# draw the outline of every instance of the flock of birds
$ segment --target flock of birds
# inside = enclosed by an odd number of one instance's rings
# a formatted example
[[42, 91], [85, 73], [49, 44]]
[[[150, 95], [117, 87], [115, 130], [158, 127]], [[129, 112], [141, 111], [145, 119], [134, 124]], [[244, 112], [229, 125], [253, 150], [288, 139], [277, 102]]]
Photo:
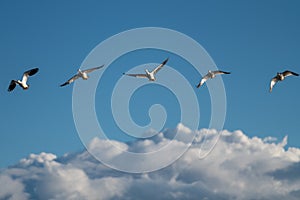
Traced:
[[[16, 85], [18, 85], [25, 90], [26, 90], [30, 87], [27, 83], [29, 77], [35, 75], [39, 70], [39, 68], [35, 68], [24, 72], [22, 78], [22, 80], [11, 80], [11, 81], [8, 88], [9, 93], [15, 89]], [[165, 60], [159, 65], [154, 69], [152, 71], [148, 71], [148, 69], [146, 69], [144, 74], [129, 74], [123, 73], [123, 75], [125, 75], [140, 78], [146, 78], [150, 81], [155, 81], [156, 79], [155, 75], [158, 71], [162, 69], [164, 65], [168, 62], [168, 58]], [[104, 65], [101, 66], [84, 70], [79, 69], [77, 73], [68, 80], [59, 86], [63, 87], [73, 82], [79, 78], [83, 78], [81, 79], [86, 80], [89, 78], [88, 74], [96, 70], [100, 69], [104, 67]], [[286, 77], [291, 76], [298, 76], [300, 75], [296, 73], [288, 70], [285, 71], [281, 73], [279, 71], [276, 76], [271, 79], [269, 92], [272, 92], [272, 90], [275, 84], [279, 81], [283, 81]], [[230, 74], [230, 72], [220, 71], [222, 70], [211, 71], [209, 70], [207, 74], [203, 77], [202, 78], [199, 83], [196, 87], [198, 88], [202, 86], [207, 80], [212, 79], [216, 77], [216, 75], [229, 74]]]

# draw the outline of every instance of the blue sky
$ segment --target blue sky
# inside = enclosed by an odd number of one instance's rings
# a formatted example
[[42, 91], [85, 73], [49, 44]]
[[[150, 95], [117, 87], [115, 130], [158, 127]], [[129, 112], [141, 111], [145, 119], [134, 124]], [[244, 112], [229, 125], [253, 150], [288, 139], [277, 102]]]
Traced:
[[[299, 1], [249, 1], [245, 2], [233, 1], [231, 3], [219, 1], [190, 1], [186, 4], [182, 1], [85, 1], [69, 2], [53, 1], [49, 2], [29, 1], [24, 2], [10, 1], [0, 1], [1, 32], [0, 37], [1, 69], [4, 75], [0, 80], [1, 114], [0, 167], [5, 167], [14, 163], [31, 153], [50, 152], [61, 155], [67, 152], [79, 151], [84, 148], [76, 132], [72, 114], [72, 85], [59, 89], [60, 84], [74, 74], [91, 50], [104, 40], [118, 33], [129, 29], [149, 26], [169, 28], [186, 34], [201, 44], [206, 50], [220, 69], [231, 71], [232, 75], [223, 78], [227, 96], [227, 115], [224, 129], [233, 130], [241, 129], [249, 136], [271, 136], [280, 138], [289, 135], [289, 146], [300, 147], [299, 118], [300, 109], [298, 105], [300, 98], [299, 89], [300, 79], [293, 77], [277, 85], [272, 94], [268, 92], [269, 81], [277, 72], [289, 69], [300, 73], [299, 48], [300, 41], [299, 14], [298, 9], [300, 5]], [[160, 62], [170, 56], [169, 66], [179, 67], [184, 61], [167, 52], [143, 51], [119, 58], [114, 64], [113, 71], [106, 73], [113, 78], [105, 78], [102, 84], [111, 87], [124, 71], [138, 64]], [[156, 91], [161, 98], [161, 102], [170, 113], [166, 126], [173, 128], [179, 121], [177, 103], [172, 94], [154, 86], [151, 90]], [[30, 79], [31, 88], [26, 92], [18, 88], [10, 94], [6, 91], [10, 80], [21, 76], [22, 72], [33, 67], [40, 67], [40, 72]], [[208, 90], [205, 86], [196, 91], [201, 109], [201, 119], [200, 128], [207, 128], [210, 115]], [[99, 115], [111, 112], [103, 107], [109, 98], [109, 91], [96, 91], [99, 102], [96, 107]], [[131, 110], [134, 119], [141, 124], [147, 123], [147, 107], [141, 109]], [[121, 133], [109, 117], [105, 122], [105, 127], [115, 140]], [[157, 103], [142, 92], [146, 87], [135, 93], [136, 102]], [[195, 86], [201, 77], [190, 69], [182, 71]], [[126, 66], [118, 69], [117, 64]]]

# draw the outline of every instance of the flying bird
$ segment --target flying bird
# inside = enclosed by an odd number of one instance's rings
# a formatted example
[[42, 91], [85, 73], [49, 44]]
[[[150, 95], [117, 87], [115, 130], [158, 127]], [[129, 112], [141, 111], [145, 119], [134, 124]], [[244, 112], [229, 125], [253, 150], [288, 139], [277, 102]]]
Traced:
[[278, 81], [282, 81], [288, 76], [298, 76], [300, 75], [296, 73], [291, 71], [285, 70], [287, 71], [281, 72], [283, 73], [278, 72], [276, 76], [273, 78], [272, 79], [270, 84], [270, 88], [269, 90], [271, 93], [274, 86]]
[[169, 58], [168, 58], [165, 60], [158, 66], [153, 70], [150, 73], [146, 68], [145, 73], [146, 74], [129, 74], [123, 73], [123, 75], [131, 76], [139, 78], [148, 78], [150, 82], [151, 81], [155, 81], [156, 79], [155, 74], [167, 63]]
[[17, 84], [21, 87], [24, 89], [22, 90], [27, 90], [29, 87], [28, 83], [27, 85], [28, 78], [29, 76], [33, 76], [35, 74], [39, 71], [39, 68], [35, 68], [24, 72], [23, 75], [22, 80], [11, 80], [10, 84], [8, 88], [9, 93], [10, 92], [13, 91]]
[[200, 86], [201, 86], [209, 79], [215, 78], [216, 75], [223, 74], [230, 74], [230, 72], [220, 71], [221, 70], [213, 71], [209, 70], [207, 74], [203, 77], [197, 86], [198, 89]]
[[88, 73], [90, 73], [103, 67], [105, 66], [104, 65], [97, 67], [84, 70], [81, 71], [79, 68], [77, 74], [72, 77], [67, 81], [64, 83], [60, 85], [62, 87], [69, 84], [73, 82], [79, 78], [83, 78], [81, 79], [86, 80], [89, 78]]

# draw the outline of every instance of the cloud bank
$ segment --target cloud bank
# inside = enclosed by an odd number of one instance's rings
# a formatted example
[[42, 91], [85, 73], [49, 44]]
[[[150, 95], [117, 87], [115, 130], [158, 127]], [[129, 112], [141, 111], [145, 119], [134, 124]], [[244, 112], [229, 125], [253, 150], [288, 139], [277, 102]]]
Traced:
[[[0, 199], [18, 200], [35, 199], [72, 200], [99, 200], [120, 199], [124, 200], [157, 199], [193, 199], [197, 200], [220, 199], [255, 199], [259, 200], [268, 199], [274, 200], [278, 199], [295, 200], [300, 198], [300, 149], [294, 148], [284, 148], [287, 143], [287, 137], [276, 143], [276, 138], [267, 138], [263, 139], [256, 137], [250, 138], [240, 131], [222, 131], [220, 139], [212, 152], [204, 159], [199, 159], [199, 149], [204, 134], [213, 137], [219, 133], [215, 130], [202, 129], [196, 132], [197, 136], [193, 144], [183, 156], [171, 165], [163, 169], [151, 173], [133, 174], [120, 172], [109, 168], [97, 161], [86, 151], [70, 154], [60, 157], [50, 153], [31, 154], [15, 165], [0, 171]], [[171, 139], [172, 130], [168, 130], [151, 139], [128, 143], [113, 141], [117, 146], [139, 152], [145, 152], [162, 146]], [[107, 156], [113, 159], [116, 155], [105, 145], [106, 141], [95, 138], [91, 143], [90, 147], [97, 151], [105, 152]], [[188, 134], [192, 131], [180, 124], [176, 127]], [[178, 140], [174, 145], [181, 149], [184, 144], [184, 140]], [[147, 164], [147, 160], [143, 161]]]

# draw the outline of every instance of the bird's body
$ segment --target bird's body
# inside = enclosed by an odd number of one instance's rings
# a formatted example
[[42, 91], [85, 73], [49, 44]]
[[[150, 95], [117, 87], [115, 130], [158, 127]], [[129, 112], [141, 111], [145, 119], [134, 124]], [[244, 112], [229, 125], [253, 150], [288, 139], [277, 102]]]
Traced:
[[8, 88], [9, 93], [10, 92], [13, 91], [17, 84], [21, 87], [24, 89], [22, 90], [27, 90], [29, 87], [28, 83], [27, 85], [28, 77], [31, 76], [32, 76], [38, 72], [39, 70], [38, 68], [34, 68], [34, 69], [29, 70], [23, 73], [23, 75], [22, 80], [11, 80], [10, 84]]
[[281, 81], [282, 81], [286, 78], [285, 77], [282, 73], [277, 73], [277, 74], [276, 78]]
[[94, 71], [103, 67], [104, 65], [97, 67], [88, 69], [86, 70], [81, 70], [79, 69], [76, 75], [75, 75], [67, 81], [64, 83], [60, 85], [62, 87], [69, 84], [73, 82], [79, 78], [83, 78], [81, 79], [86, 80], [89, 78], [88, 73], [90, 73]]
[[155, 74], [150, 72], [146, 69], [145, 71], [148, 79], [151, 81], [155, 81], [156, 79], [154, 75]]
[[25, 90], [27, 90], [29, 87], [29, 85], [24, 81], [16, 80], [15, 82]]
[[230, 72], [220, 71], [221, 70], [213, 71], [209, 70], [207, 74], [203, 77], [197, 86], [197, 88], [198, 88], [204, 84], [208, 79], [212, 79], [216, 77], [216, 75], [221, 74], [230, 74]]
[[86, 72], [84, 72], [79, 69], [78, 72], [79, 78], [80, 76], [83, 80], [87, 80], [89, 77]]
[[150, 81], [156, 81], [156, 79], [155, 74], [168, 62], [168, 58], [165, 60], [158, 66], [153, 70], [152, 71], [148, 71], [146, 68], [145, 73], [146, 74], [129, 74], [123, 73], [123, 75], [131, 76], [139, 78], [146, 78]]
[[288, 76], [298, 76], [300, 75], [296, 73], [291, 71], [285, 70], [287, 71], [281, 72], [283, 73], [278, 72], [276, 76], [272, 78], [270, 85], [270, 88], [269, 90], [271, 93], [274, 86], [278, 81], [282, 81], [286, 79], [285, 78]]

